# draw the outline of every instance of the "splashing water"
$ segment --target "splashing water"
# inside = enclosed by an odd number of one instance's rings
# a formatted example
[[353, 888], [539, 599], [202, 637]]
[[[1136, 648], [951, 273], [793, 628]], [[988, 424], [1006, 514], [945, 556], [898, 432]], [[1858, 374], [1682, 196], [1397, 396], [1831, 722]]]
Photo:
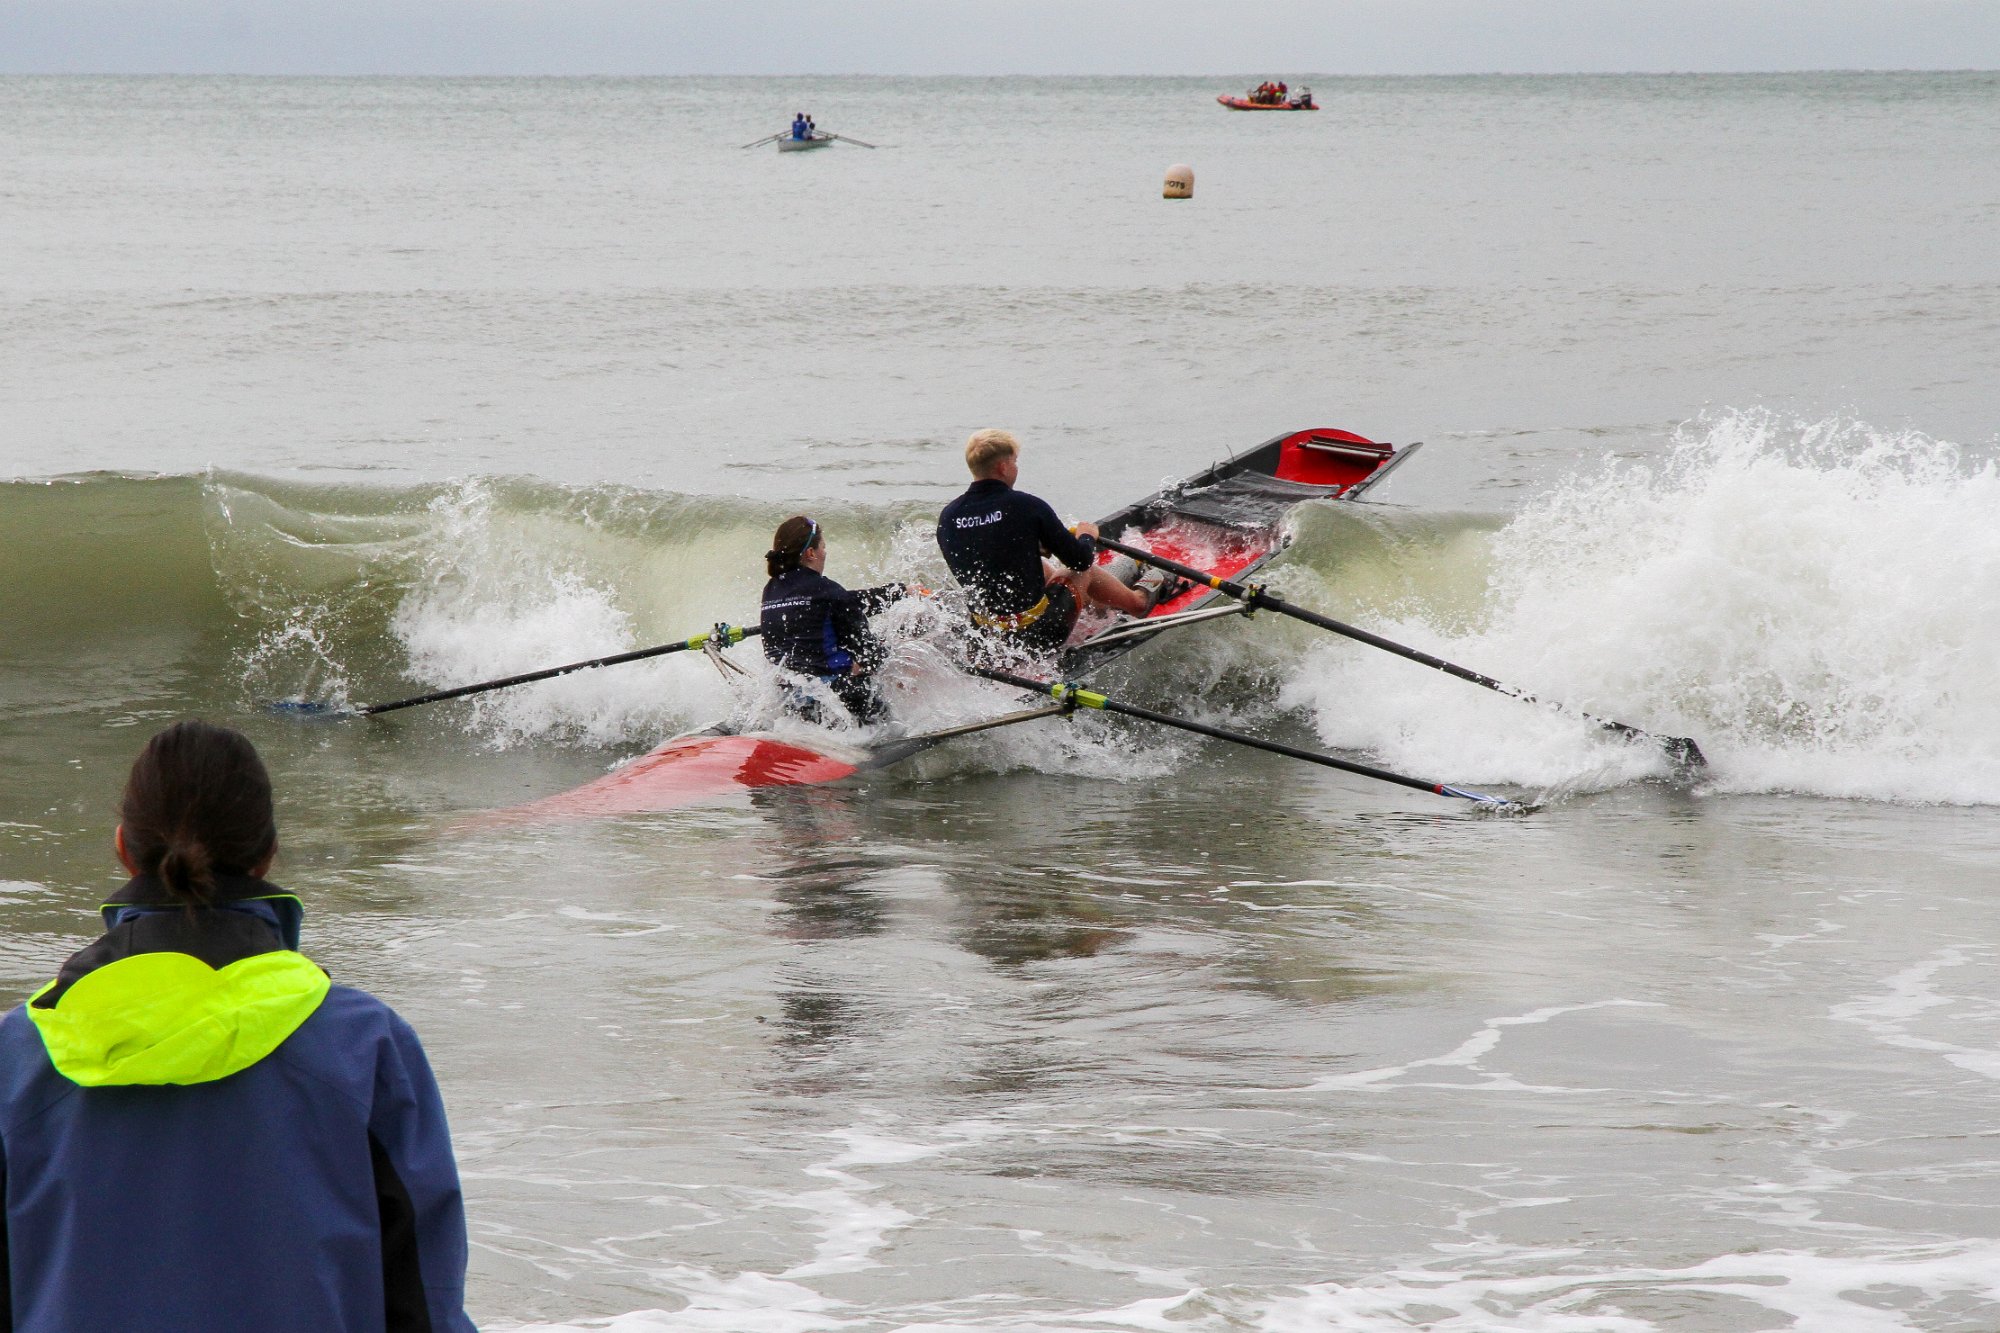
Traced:
[[[1989, 665], [2000, 652], [2000, 621], [1988, 612], [2000, 599], [2000, 474], [1947, 443], [1849, 421], [1795, 422], [1764, 414], [1729, 414], [1684, 428], [1664, 460], [1616, 463], [1567, 481], [1525, 509], [1490, 541], [1487, 599], [1479, 625], [1441, 625], [1414, 610], [1385, 631], [1518, 687], [1665, 735], [1694, 735], [1714, 763], [1713, 789], [1978, 805], [2000, 801], [2000, 706], [1988, 684]], [[1663, 773], [1650, 747], [1624, 745], [1582, 724], [1344, 645], [1318, 648], [1285, 693], [1288, 704], [1310, 708], [1325, 739], [1473, 779], [1590, 788]]]
[[[485, 489], [474, 484], [433, 501], [430, 509], [440, 528], [420, 576], [391, 619], [390, 628], [405, 649], [413, 676], [428, 681], [458, 682], [494, 678], [640, 647], [633, 614], [592, 571], [607, 568], [634, 569], [640, 562], [629, 553], [606, 554], [604, 547], [622, 544], [617, 537], [574, 525], [556, 526], [500, 507]], [[704, 703], [719, 713], [727, 709], [727, 691], [694, 653], [687, 661], [664, 659], [621, 666], [617, 671], [589, 671], [469, 699], [471, 726], [502, 746], [552, 734], [606, 744], [674, 728]]]

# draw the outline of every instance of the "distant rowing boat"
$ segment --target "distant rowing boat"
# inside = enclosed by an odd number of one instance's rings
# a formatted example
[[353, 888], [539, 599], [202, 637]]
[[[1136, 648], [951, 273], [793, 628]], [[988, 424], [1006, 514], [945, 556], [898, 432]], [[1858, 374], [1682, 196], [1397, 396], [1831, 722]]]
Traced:
[[770, 135], [740, 146], [746, 149], [759, 147], [774, 142], [780, 152], [796, 152], [828, 147], [837, 142], [873, 149], [876, 145], [834, 133], [815, 129], [806, 137], [798, 137], [787, 131]]

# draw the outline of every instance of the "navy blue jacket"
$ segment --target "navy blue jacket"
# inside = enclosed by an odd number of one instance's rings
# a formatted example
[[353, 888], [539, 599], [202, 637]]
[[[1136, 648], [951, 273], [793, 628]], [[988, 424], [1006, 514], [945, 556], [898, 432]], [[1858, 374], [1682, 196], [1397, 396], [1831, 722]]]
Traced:
[[851, 591], [824, 575], [800, 566], [768, 581], [761, 599], [760, 636], [767, 659], [788, 670], [812, 677], [847, 676], [859, 665], [861, 675], [872, 673], [886, 656], [886, 649], [868, 626], [867, 617], [903, 595], [898, 584]]
[[[24, 1004], [0, 1021], [0, 1327], [22, 1333], [141, 1329], [156, 1333], [267, 1329], [295, 1333], [472, 1333], [462, 1302], [467, 1246], [459, 1185], [438, 1090], [416, 1035], [389, 1008], [363, 992], [334, 985], [273, 1051], [238, 1071], [208, 1082], [81, 1086], [60, 1072]], [[296, 940], [297, 901], [257, 879], [225, 882], [227, 905], [193, 911], [157, 905], [158, 885], [142, 878], [105, 907], [108, 935], [77, 956], [34, 1002], [86, 1002], [84, 984], [97, 969], [148, 953], [185, 952], [223, 974], [230, 959], [281, 957]], [[117, 1032], [105, 1049], [127, 1050], [134, 1037]], [[168, 1021], [163, 1041], [188, 1039]]]
[[1046, 580], [1041, 558], [1044, 551], [1072, 570], [1087, 570], [1095, 558], [1094, 544], [1069, 532], [1046, 502], [1013, 488], [998, 479], [980, 479], [942, 510], [936, 539], [948, 567], [966, 593], [973, 612], [996, 616], [1014, 615], [1035, 606], [1045, 594]]

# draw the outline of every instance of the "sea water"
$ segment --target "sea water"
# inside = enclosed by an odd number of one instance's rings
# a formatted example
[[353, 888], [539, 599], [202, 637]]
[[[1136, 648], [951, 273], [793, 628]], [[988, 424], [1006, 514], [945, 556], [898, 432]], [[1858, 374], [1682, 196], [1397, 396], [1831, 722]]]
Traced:
[[[151, 729], [193, 713], [249, 729], [280, 787], [284, 882], [307, 897], [309, 952], [413, 1019], [439, 1068], [468, 1191], [472, 1311], [491, 1328], [937, 1329], [1984, 1330], [2000, 1322], [1993, 1103], [2000, 1072], [2000, 717], [1989, 686], [2000, 585], [1993, 367], [2000, 362], [2000, 76], [1313, 80], [1321, 113], [1234, 116], [1211, 99], [1245, 80], [2, 80], [0, 444], [0, 990], [23, 997], [92, 931], [123, 769]], [[928, 526], [963, 481], [958, 443], [993, 423], [1022, 435], [1024, 484], [1088, 518], [1284, 430], [1330, 424], [1425, 447], [1368, 505], [1307, 507], [1270, 579], [1287, 596], [1564, 705], [1539, 709], [1265, 614], [1165, 638], [1092, 681], [1120, 698], [1541, 804], [1524, 819], [1102, 717], [1024, 724], [834, 787], [741, 793], [653, 817], [516, 827], [482, 816], [595, 777], [674, 732], [757, 709], [765, 677], [733, 682], [691, 653], [357, 722], [269, 715], [270, 698], [376, 701], [664, 641], [753, 616], [770, 529], [794, 511], [822, 522], [836, 578], [945, 585]], [[916, 617], [893, 624], [892, 692], [907, 719], [939, 726], [1020, 706], [1004, 689], [951, 682]], [[1691, 787], [1578, 713], [1698, 740], [1712, 765]], [[801, 110], [876, 149], [739, 149]], [[1194, 200], [1158, 197], [1172, 162], [1195, 167]]]

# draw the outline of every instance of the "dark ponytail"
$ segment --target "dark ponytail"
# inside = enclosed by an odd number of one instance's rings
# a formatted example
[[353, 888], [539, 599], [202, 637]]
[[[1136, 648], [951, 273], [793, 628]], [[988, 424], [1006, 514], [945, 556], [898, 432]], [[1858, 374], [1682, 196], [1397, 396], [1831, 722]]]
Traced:
[[772, 549], [766, 553], [768, 578], [776, 578], [800, 567], [803, 555], [823, 539], [817, 522], [805, 516], [799, 515], [786, 519], [776, 530]]
[[196, 721], [183, 721], [153, 736], [134, 763], [121, 801], [120, 814], [125, 855], [139, 873], [157, 877], [178, 898], [192, 905], [206, 903], [213, 895], [217, 874], [246, 875], [266, 865], [277, 847], [271, 783], [267, 771], [251, 742], [241, 732]]

